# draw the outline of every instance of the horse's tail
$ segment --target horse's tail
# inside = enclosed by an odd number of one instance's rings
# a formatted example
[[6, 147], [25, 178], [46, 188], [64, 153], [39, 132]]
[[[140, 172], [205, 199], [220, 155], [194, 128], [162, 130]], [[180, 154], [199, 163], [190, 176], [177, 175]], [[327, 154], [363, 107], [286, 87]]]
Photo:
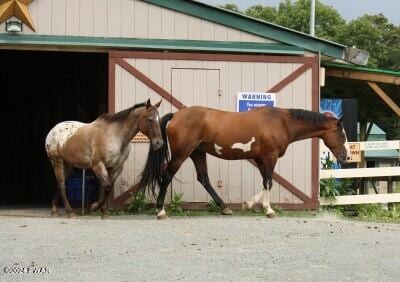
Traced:
[[154, 197], [156, 194], [156, 187], [161, 185], [162, 179], [163, 174], [166, 167], [166, 163], [170, 160], [170, 157], [168, 149], [168, 141], [166, 129], [168, 121], [172, 119], [173, 115], [172, 113], [168, 113], [161, 119], [160, 123], [160, 127], [162, 135], [163, 141], [163, 145], [159, 150], [154, 151], [151, 145], [148, 155], [147, 160], [141, 175], [141, 178], [138, 184], [138, 191], [143, 192], [147, 188], [149, 192], [151, 192]]

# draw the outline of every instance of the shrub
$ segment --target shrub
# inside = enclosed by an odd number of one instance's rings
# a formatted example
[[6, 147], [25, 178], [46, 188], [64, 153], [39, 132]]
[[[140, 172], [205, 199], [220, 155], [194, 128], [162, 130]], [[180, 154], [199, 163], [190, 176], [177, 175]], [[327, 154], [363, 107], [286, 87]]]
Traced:
[[214, 200], [212, 200], [208, 202], [207, 210], [210, 212], [218, 212], [220, 211], [220, 207], [218, 206]]
[[177, 213], [179, 214], [183, 212], [182, 206], [183, 200], [182, 202], [183, 194], [184, 193], [178, 193], [174, 192], [169, 208], [173, 213]]
[[144, 192], [138, 192], [132, 196], [131, 201], [128, 207], [128, 212], [135, 213], [140, 213], [149, 208], [149, 202]]

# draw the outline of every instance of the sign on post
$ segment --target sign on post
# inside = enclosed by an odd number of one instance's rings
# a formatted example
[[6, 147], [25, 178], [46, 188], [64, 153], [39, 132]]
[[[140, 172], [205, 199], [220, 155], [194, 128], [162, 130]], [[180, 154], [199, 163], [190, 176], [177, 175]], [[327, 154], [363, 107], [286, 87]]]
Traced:
[[131, 141], [132, 142], [137, 143], [148, 142], [150, 141], [148, 137], [139, 131], [134, 137]]
[[360, 144], [358, 143], [349, 143], [350, 151], [350, 160], [349, 158], [348, 162], [355, 163], [361, 162], [361, 155]]
[[271, 107], [275, 107], [276, 103], [276, 94], [274, 93], [256, 92], [239, 92], [237, 96], [237, 111], [239, 112], [243, 112], [251, 110], [260, 107], [264, 107], [266, 106]]

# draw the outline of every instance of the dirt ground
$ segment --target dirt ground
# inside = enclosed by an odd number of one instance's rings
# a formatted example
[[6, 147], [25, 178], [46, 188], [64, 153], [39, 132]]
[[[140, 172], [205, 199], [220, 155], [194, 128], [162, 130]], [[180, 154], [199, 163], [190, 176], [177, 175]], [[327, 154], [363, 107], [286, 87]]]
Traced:
[[400, 225], [357, 222], [341, 220], [331, 216], [318, 216], [314, 218], [303, 218], [279, 217], [272, 219], [261, 217], [238, 216], [174, 217], [164, 221], [157, 221], [154, 216], [119, 216], [104, 220], [95, 217], [59, 218], [49, 218], [46, 213], [37, 212], [34, 217], [26, 217], [22, 214], [1, 211], [0, 216], [0, 281], [213, 281], [398, 281], [400, 276]]

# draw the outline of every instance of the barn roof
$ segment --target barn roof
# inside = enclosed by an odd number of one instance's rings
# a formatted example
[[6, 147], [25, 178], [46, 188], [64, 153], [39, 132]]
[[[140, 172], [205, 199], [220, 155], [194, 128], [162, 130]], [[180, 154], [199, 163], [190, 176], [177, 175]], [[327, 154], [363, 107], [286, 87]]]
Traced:
[[304, 33], [268, 22], [250, 17], [242, 14], [209, 5], [195, 1], [189, 0], [143, 0], [146, 2], [186, 14], [209, 21], [231, 27], [243, 31], [291, 45], [296, 46], [337, 59], [345, 59], [345, 54], [346, 46], [338, 43], [314, 37]]

